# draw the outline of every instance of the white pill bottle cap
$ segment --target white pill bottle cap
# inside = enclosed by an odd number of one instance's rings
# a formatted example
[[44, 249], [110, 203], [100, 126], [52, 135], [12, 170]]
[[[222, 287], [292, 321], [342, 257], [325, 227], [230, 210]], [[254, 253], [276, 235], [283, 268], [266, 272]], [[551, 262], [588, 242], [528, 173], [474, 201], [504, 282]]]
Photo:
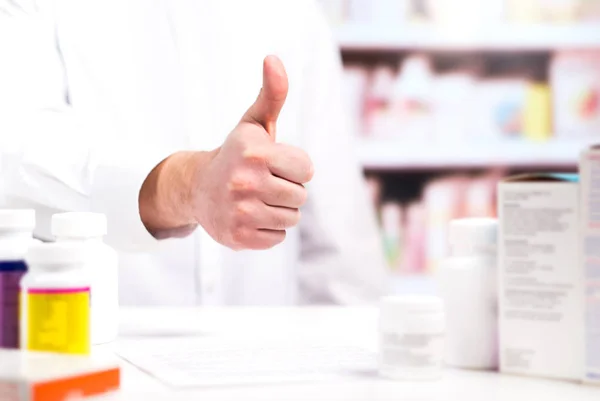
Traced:
[[107, 234], [107, 220], [105, 215], [100, 213], [84, 212], [68, 212], [55, 214], [52, 217], [51, 227], [52, 235], [56, 237], [69, 238], [79, 238], [100, 237]]
[[440, 297], [425, 295], [400, 295], [383, 297], [380, 303], [380, 326], [382, 330], [396, 330], [415, 331], [417, 332], [422, 330], [431, 331], [443, 330], [444, 314], [444, 302]]
[[25, 260], [32, 270], [43, 270], [47, 267], [53, 270], [59, 270], [83, 263], [87, 260], [88, 256], [87, 248], [81, 244], [73, 242], [54, 242], [50, 243], [41, 243], [33, 244], [26, 253]]
[[466, 256], [489, 255], [495, 255], [497, 246], [498, 230], [498, 221], [494, 218], [465, 218], [452, 220], [449, 225], [449, 237], [450, 255], [459, 257]]

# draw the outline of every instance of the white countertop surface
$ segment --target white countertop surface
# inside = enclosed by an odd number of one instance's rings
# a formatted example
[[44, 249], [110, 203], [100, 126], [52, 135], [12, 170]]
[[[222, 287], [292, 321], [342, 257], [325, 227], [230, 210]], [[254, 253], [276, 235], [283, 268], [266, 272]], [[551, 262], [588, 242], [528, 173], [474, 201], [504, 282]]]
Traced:
[[[370, 401], [384, 400], [447, 401], [517, 401], [521, 400], [566, 401], [600, 400], [600, 388], [565, 382], [505, 375], [492, 372], [480, 372], [446, 369], [441, 380], [430, 382], [399, 382], [383, 379], [374, 374], [342, 381], [253, 386], [240, 386], [223, 388], [181, 389], [170, 388], [127, 362], [122, 361], [122, 386], [120, 392], [92, 399], [96, 401], [213, 400], [241, 401], [246, 400], [335, 400]], [[300, 337], [335, 338], [348, 336], [370, 348], [376, 345], [377, 333], [377, 310], [367, 308], [245, 308], [183, 309], [122, 309], [121, 314], [121, 339], [140, 338], [206, 336], [230, 336], [288, 338]], [[110, 354], [116, 343], [96, 347], [94, 352], [102, 355]]]

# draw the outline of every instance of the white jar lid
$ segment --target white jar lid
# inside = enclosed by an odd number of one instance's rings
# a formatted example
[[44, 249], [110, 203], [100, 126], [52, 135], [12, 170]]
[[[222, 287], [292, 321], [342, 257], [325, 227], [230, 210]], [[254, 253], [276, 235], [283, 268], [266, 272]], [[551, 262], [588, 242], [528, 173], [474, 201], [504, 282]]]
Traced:
[[421, 314], [439, 313], [443, 312], [444, 305], [443, 301], [440, 297], [424, 295], [405, 295], [401, 296], [388, 296], [381, 299], [381, 318], [392, 318], [394, 319], [406, 314]]
[[68, 212], [66, 213], [60, 213], [52, 215], [51, 227], [52, 235], [56, 237], [96, 237], [106, 235], [107, 231], [107, 220], [105, 215], [100, 213], [84, 212]]
[[29, 230], [33, 231], [35, 227], [35, 209], [0, 209], [0, 229], [21, 230]]
[[40, 243], [32, 245], [28, 250], [25, 257], [25, 261], [29, 266], [58, 265], [69, 265], [82, 263], [86, 262], [88, 256], [87, 247], [80, 243], [72, 242], [53, 242], [51, 243]]
[[454, 246], [490, 245], [496, 246], [497, 238], [498, 223], [496, 218], [464, 218], [452, 220], [449, 225], [449, 245]]

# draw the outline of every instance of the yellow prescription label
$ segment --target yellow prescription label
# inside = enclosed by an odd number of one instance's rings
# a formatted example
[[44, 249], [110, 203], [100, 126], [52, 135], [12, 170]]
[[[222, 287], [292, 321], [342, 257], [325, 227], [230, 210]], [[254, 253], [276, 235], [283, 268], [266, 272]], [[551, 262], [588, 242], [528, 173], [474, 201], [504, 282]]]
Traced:
[[42, 351], [75, 354], [89, 354], [90, 350], [90, 289], [86, 288], [62, 289], [28, 289], [26, 302], [27, 316], [27, 349], [33, 351]]

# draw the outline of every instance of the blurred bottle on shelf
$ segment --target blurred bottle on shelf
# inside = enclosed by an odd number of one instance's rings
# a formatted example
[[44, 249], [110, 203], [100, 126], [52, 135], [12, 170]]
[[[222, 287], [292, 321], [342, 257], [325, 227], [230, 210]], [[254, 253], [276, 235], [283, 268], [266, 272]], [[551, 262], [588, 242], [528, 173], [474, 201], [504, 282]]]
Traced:
[[346, 110], [348, 111], [349, 126], [355, 135], [363, 134], [364, 130], [363, 123], [365, 116], [364, 117], [366, 92], [368, 87], [369, 73], [365, 67], [354, 65], [344, 67], [344, 80], [343, 87]]
[[372, 205], [376, 208], [379, 208], [381, 198], [382, 188], [382, 182], [378, 177], [374, 176], [369, 176], [365, 178], [366, 185]]
[[425, 268], [425, 260], [426, 222], [426, 215], [424, 206], [422, 202], [412, 202], [407, 206], [405, 216], [406, 214], [404, 233], [404, 242], [400, 265], [401, 273], [411, 275], [423, 273]]
[[381, 207], [381, 222], [384, 246], [385, 254], [389, 265], [392, 270], [395, 271], [399, 270], [402, 253], [402, 248], [403, 240], [402, 236], [403, 218], [402, 207], [399, 202], [391, 201], [385, 201]]
[[395, 72], [391, 67], [382, 65], [375, 68], [365, 103], [365, 131], [367, 135], [378, 137], [387, 137], [394, 134], [394, 126], [393, 117], [391, 109], [391, 101]]
[[552, 113], [551, 94], [550, 85], [543, 83], [532, 82], [527, 85], [526, 96], [523, 120], [523, 128], [524, 136], [528, 139], [536, 141], [543, 141], [547, 140], [551, 137], [552, 129]]
[[427, 223], [426, 256], [426, 269], [428, 273], [432, 273], [436, 272], [438, 266], [445, 256], [447, 252], [447, 228], [450, 221], [455, 218], [462, 217], [464, 212], [461, 210], [464, 205], [463, 199], [468, 183], [468, 178], [461, 176], [451, 176], [451, 177], [434, 180], [428, 183], [424, 191], [424, 199], [427, 215], [426, 219]]
[[468, 184], [465, 196], [464, 217], [495, 217], [497, 213], [496, 208], [496, 191], [497, 185], [501, 178], [501, 175], [493, 172], [481, 175], [470, 180]]
[[477, 120], [477, 132], [480, 137], [491, 139], [499, 139], [509, 137], [516, 137], [522, 135], [523, 129], [523, 119], [525, 104], [527, 85], [527, 80], [519, 77], [512, 78], [507, 76], [506, 78], [485, 79], [480, 81], [476, 87], [475, 111], [474, 115]]
[[554, 126], [557, 136], [569, 138], [587, 136], [591, 134], [600, 135], [600, 51], [567, 51], [556, 53], [552, 60], [550, 70], [550, 79], [552, 87], [552, 94], [554, 114]]
[[433, 92], [433, 109], [434, 137], [441, 142], [466, 141], [475, 134], [474, 129], [474, 122], [475, 118], [471, 114], [476, 84], [476, 78], [472, 73], [465, 71], [456, 71], [437, 75], [434, 80]]
[[[537, 24], [535, 23], [571, 23], [576, 21], [582, 19], [582, 7], [584, 3], [590, 2], [589, 0], [506, 0], [506, 11], [508, 22]], [[590, 1], [595, 2], [595, 0]]]
[[430, 139], [432, 134], [432, 91], [433, 73], [430, 59], [422, 55], [411, 55], [401, 63], [400, 71], [395, 80], [391, 94], [391, 119], [392, 123], [390, 129], [394, 136], [409, 136], [423, 140]]

